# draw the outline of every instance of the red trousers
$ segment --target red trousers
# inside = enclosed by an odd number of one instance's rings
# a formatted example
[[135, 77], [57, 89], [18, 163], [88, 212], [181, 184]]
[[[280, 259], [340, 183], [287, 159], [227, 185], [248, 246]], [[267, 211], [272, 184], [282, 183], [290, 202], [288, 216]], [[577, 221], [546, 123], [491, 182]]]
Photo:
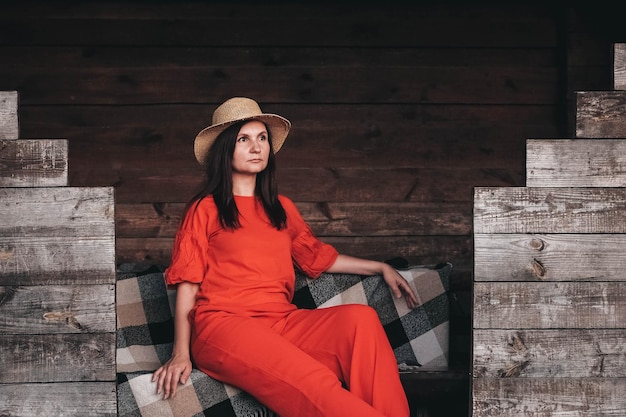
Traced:
[[409, 407], [399, 376], [396, 359], [377, 315], [371, 307], [355, 304], [312, 310], [295, 310], [252, 317], [222, 312], [206, 312], [196, 318], [192, 341], [192, 353], [196, 367], [214, 378], [244, 390], [282, 417], [409, 417]]

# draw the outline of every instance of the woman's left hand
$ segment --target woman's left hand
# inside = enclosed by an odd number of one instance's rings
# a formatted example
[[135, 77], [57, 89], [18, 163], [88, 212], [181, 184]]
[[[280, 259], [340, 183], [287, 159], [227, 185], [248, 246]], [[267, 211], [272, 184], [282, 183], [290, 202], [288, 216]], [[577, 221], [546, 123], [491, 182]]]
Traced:
[[401, 298], [403, 295], [406, 300], [408, 307], [412, 309], [418, 306], [417, 298], [415, 294], [404, 277], [402, 277], [391, 265], [384, 264], [385, 266], [382, 271], [383, 277], [385, 281], [388, 285], [396, 298]]

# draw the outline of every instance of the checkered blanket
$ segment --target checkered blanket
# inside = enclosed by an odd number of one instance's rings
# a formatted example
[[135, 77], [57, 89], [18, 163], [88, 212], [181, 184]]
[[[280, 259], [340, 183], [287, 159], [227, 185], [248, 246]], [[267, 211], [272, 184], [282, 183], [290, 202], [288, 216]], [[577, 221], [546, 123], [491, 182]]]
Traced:
[[[163, 274], [165, 267], [156, 265], [123, 264], [118, 267], [117, 294], [117, 331], [118, 417], [191, 417], [204, 416], [227, 417], [249, 417], [276, 416], [273, 412], [239, 389], [217, 381], [197, 370], [193, 370], [188, 383], [180, 387], [175, 398], [162, 400], [151, 381], [151, 373], [170, 358], [173, 342], [173, 318], [175, 291], [166, 287]], [[297, 273], [294, 303], [302, 308], [322, 308], [340, 304], [357, 303], [370, 305], [377, 311], [396, 355], [400, 367], [422, 370], [447, 370], [449, 313], [448, 290], [451, 264], [445, 263], [431, 267], [414, 267], [397, 271], [408, 280], [418, 297], [420, 306], [412, 310], [408, 309], [404, 299], [395, 299], [380, 276], [363, 276], [327, 273], [313, 281]]]

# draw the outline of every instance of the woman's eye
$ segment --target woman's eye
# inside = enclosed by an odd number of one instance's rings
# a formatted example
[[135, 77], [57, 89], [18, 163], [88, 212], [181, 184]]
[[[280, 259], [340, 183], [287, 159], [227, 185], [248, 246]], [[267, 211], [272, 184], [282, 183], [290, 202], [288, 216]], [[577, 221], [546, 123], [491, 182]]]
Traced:
[[267, 140], [267, 136], [263, 135], [261, 135], [260, 138], [260, 140], [264, 141]]
[[236, 140], [239, 142], [243, 142], [246, 141], [247, 138], [245, 137], [240, 137]]

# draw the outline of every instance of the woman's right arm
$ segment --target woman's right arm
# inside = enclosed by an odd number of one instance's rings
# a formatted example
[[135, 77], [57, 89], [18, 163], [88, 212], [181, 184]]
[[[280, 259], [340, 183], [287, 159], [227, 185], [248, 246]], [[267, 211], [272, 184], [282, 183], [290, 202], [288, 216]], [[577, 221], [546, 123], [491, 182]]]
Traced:
[[183, 282], [177, 285], [176, 304], [174, 321], [175, 333], [174, 344], [172, 356], [168, 361], [154, 372], [152, 380], [157, 382], [157, 394], [163, 393], [164, 399], [174, 396], [179, 382], [185, 384], [190, 375], [192, 367], [190, 353], [191, 324], [188, 319], [188, 316], [195, 303], [197, 293], [199, 288], [199, 284], [187, 282]]

